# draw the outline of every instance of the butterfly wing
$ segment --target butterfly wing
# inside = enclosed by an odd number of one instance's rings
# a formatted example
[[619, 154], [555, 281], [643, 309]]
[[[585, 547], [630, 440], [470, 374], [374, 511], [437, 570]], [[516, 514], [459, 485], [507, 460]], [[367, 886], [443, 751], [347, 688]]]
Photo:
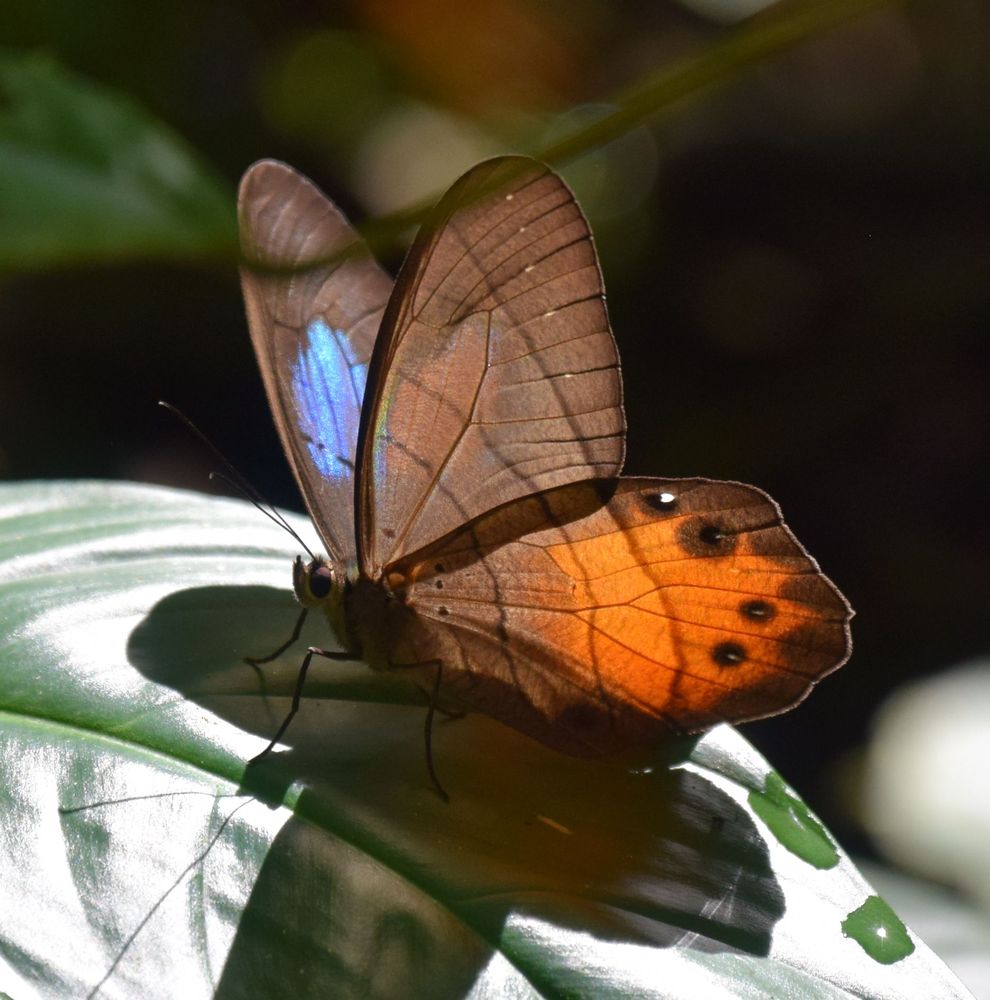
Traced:
[[583, 479], [617, 475], [624, 455], [624, 428], [618, 360], [605, 309], [601, 276], [588, 225], [565, 183], [544, 165], [522, 157], [504, 157], [476, 166], [453, 185], [419, 233], [402, 268], [375, 348], [359, 442], [358, 499], [359, 556], [364, 574], [376, 579], [388, 563], [429, 543], [495, 506], [540, 490]]
[[392, 663], [443, 662], [443, 692], [464, 709], [481, 711], [563, 751], [579, 755], [609, 754], [649, 745], [665, 733], [698, 731], [722, 721], [742, 721], [778, 713], [802, 700], [819, 679], [845, 662], [849, 650], [849, 606], [782, 522], [778, 506], [762, 492], [741, 484], [703, 480], [624, 479], [576, 484], [519, 500], [481, 517], [438, 544], [390, 568], [389, 580], [399, 601], [390, 634]]
[[264, 160], [249, 168], [241, 182], [238, 207], [242, 248], [246, 262], [240, 271], [252, 340], [279, 435], [311, 515], [331, 556], [348, 561], [355, 557], [354, 506], [354, 475], [357, 437], [368, 366], [392, 282], [373, 259], [338, 209], [311, 183], [287, 165]]

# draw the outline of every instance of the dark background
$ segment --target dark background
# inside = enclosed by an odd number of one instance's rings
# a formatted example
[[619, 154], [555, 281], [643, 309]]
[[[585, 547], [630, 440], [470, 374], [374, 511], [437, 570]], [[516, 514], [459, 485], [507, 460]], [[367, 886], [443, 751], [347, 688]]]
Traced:
[[[564, 168], [595, 228], [625, 374], [629, 473], [738, 479], [764, 488], [780, 502], [790, 525], [856, 607], [854, 659], [795, 712], [743, 730], [852, 846], [862, 846], [839, 812], [835, 765], [865, 740], [873, 711], [893, 688], [986, 651], [988, 520], [981, 474], [987, 464], [990, 223], [990, 7], [977, 0], [882, 7], [786, 53]], [[443, 188], [476, 159], [504, 151], [531, 151], [608, 110], [608, 98], [647, 74], [726, 37], [726, 24], [744, 5], [721, 0], [688, 3], [533, 3], [522, 0], [245, 4], [181, 2], [153, 9], [120, 2], [9, 5], [0, 16], [0, 39], [13, 50], [45, 50], [72, 70], [134, 99], [187, 140], [232, 186], [253, 159], [277, 156], [307, 172], [359, 221]], [[0, 283], [0, 475], [6, 478], [126, 478], [210, 490], [206, 474], [216, 464], [155, 401], [166, 398], [186, 411], [259, 488], [281, 506], [302, 507], [276, 438], [252, 357], [232, 258], [197, 264], [127, 263], [8, 274]]]

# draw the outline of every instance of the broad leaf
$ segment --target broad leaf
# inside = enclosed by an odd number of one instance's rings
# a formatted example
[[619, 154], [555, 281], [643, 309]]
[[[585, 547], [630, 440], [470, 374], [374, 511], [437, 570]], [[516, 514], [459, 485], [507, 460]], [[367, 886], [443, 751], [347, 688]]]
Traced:
[[12, 996], [189, 997], [783, 997], [964, 997], [965, 989], [875, 895], [817, 820], [741, 737], [726, 726], [669, 749], [650, 769], [637, 771], [565, 758], [481, 717], [443, 720], [435, 731], [436, 764], [453, 800], [443, 805], [428, 781], [422, 752], [422, 692], [359, 665], [317, 662], [286, 748], [252, 769], [243, 762], [260, 750], [284, 713], [304, 643], [327, 643], [328, 627], [314, 620], [299, 645], [259, 675], [241, 659], [279, 645], [297, 616], [288, 588], [293, 542], [245, 504], [149, 487], [75, 483], [9, 485], [0, 489], [0, 633], [2, 640], [0, 988]]

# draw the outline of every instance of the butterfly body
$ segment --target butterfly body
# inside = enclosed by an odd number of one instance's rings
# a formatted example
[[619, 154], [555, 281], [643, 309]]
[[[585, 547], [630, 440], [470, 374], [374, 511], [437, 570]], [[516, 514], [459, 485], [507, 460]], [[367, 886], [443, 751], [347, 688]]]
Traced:
[[441, 668], [443, 703], [487, 714], [559, 750], [581, 756], [625, 754], [651, 747], [666, 735], [772, 714], [796, 703], [848, 654], [849, 606], [783, 524], [775, 502], [755, 488], [717, 481], [620, 478], [625, 432], [617, 351], [607, 321], [601, 277], [587, 223], [563, 182], [545, 166], [521, 157], [506, 157], [477, 166], [453, 186], [415, 240], [394, 288], [334, 206], [292, 168], [269, 161], [253, 166], [242, 183], [239, 214], [246, 257], [243, 284], [254, 345], [282, 441], [329, 556], [295, 568], [295, 591], [302, 604], [323, 609], [342, 647], [377, 669], [397, 670], [427, 687]]

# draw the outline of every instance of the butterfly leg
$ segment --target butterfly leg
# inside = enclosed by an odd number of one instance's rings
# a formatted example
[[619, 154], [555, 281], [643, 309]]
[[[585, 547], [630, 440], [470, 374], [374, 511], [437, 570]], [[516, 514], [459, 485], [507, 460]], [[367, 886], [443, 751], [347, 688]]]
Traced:
[[[460, 710], [445, 708], [436, 703], [434, 710], [448, 720], [457, 720], [466, 717], [467, 712]], [[432, 692], [421, 685], [417, 683], [416, 688], [422, 693], [428, 705], [432, 697]]]
[[[355, 657], [355, 653], [323, 650], [317, 647], [310, 647], [307, 651], [299, 670], [290, 709], [271, 741], [261, 752], [247, 762], [249, 767], [258, 763], [272, 751], [283, 735], [300, 707], [302, 690], [309, 667], [313, 657], [318, 656], [337, 661], [352, 661]], [[297, 629], [296, 639], [301, 628], [302, 616]]]
[[442, 663], [438, 660], [433, 662], [436, 668], [436, 674], [424, 725], [425, 748], [427, 768], [431, 780], [439, 796], [444, 803], [449, 803], [449, 796], [439, 781], [435, 769], [432, 750], [432, 731], [433, 721], [437, 708], [437, 704], [442, 676]]
[[[424, 735], [427, 770], [431, 781], [438, 795], [444, 803], [448, 803], [450, 798], [440, 782], [437, 775], [434, 763], [432, 748], [432, 740], [433, 720], [438, 710], [442, 714], [461, 715], [465, 713], [449, 713], [439, 707], [438, 702], [440, 687], [442, 679], [442, 663], [438, 660], [429, 660], [414, 663], [390, 664], [393, 669], [436, 667], [436, 672], [433, 687], [429, 693], [424, 691], [428, 698], [428, 707], [426, 717], [424, 721]], [[424, 689], [417, 684], [417, 688], [422, 691]]]
[[264, 657], [245, 657], [244, 662], [255, 668], [272, 661], [277, 658], [296, 642], [299, 638], [308, 613], [308, 608], [303, 607], [299, 615], [290, 638], [270, 654]]

